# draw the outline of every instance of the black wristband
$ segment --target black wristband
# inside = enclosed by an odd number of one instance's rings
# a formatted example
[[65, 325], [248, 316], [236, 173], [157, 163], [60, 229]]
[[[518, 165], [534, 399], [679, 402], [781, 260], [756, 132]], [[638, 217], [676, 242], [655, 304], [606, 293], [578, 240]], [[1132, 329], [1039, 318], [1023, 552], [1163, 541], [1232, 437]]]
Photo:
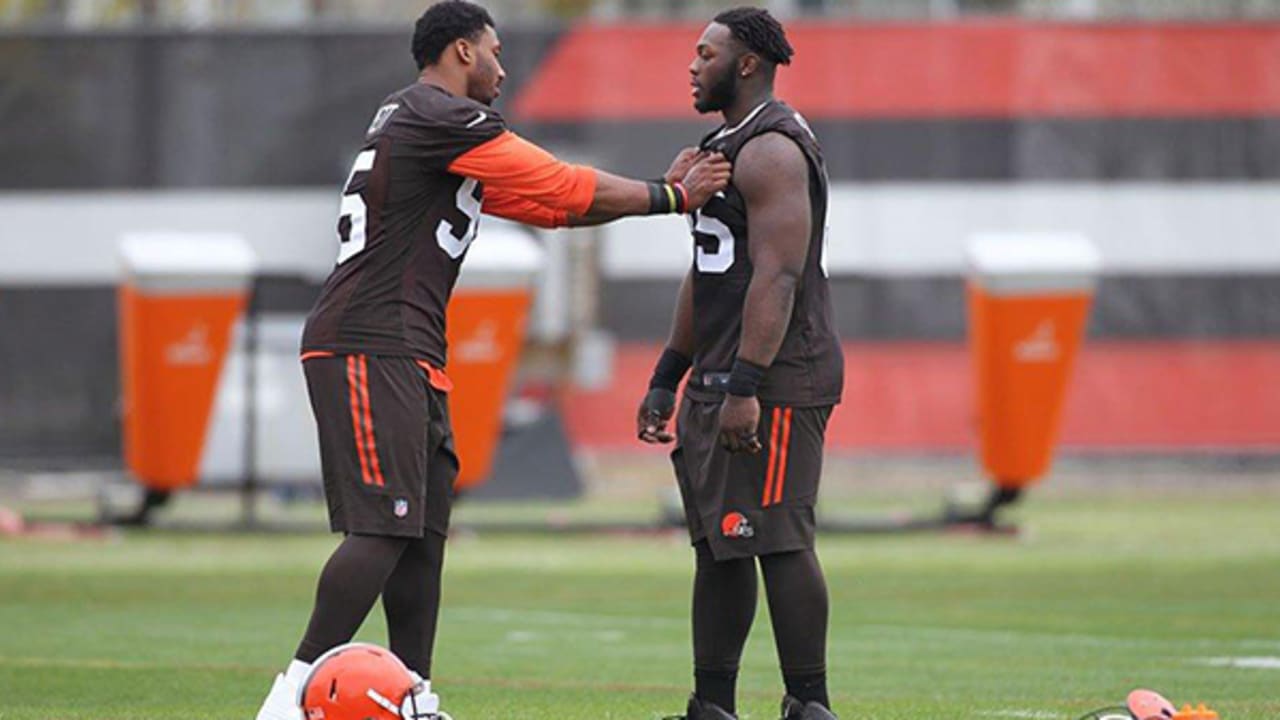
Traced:
[[764, 378], [768, 368], [739, 358], [734, 361], [727, 384], [726, 392], [731, 395], [746, 397], [752, 397], [756, 396], [758, 388]]
[[691, 359], [669, 347], [665, 348], [656, 365], [649, 385], [650, 389], [660, 388], [674, 392], [692, 364]]
[[680, 193], [672, 184], [664, 182], [646, 182], [649, 196], [649, 207], [648, 214], [668, 214], [682, 210]]

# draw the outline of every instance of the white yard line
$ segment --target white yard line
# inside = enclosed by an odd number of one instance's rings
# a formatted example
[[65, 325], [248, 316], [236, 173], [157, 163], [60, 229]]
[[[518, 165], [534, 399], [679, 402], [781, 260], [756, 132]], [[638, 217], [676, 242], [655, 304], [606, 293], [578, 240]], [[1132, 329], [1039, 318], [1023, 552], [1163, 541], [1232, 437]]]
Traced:
[[1253, 656], [1251, 657], [1211, 657], [1194, 659], [1194, 663], [1216, 667], [1269, 670], [1280, 670], [1280, 657], [1270, 656]]
[[1031, 639], [1043, 640], [1063, 644], [1096, 647], [1125, 647], [1148, 648], [1154, 646], [1195, 646], [1229, 648], [1264, 647], [1268, 648], [1277, 646], [1280, 642], [1272, 639], [1252, 638], [1232, 640], [1207, 638], [1177, 637], [1130, 638], [1078, 633], [1061, 633], [1015, 630], [989, 630], [970, 628], [926, 627], [909, 625], [869, 624], [856, 627], [859, 632], [945, 639], [960, 639], [969, 642], [984, 642], [990, 644], [1002, 644], [1021, 643]]
[[498, 608], [460, 607], [451, 608], [445, 607], [444, 614], [452, 619], [499, 623], [514, 623], [561, 627], [581, 627], [585, 625], [610, 628], [625, 627], [656, 628], [661, 627], [688, 628], [688, 620], [653, 616], [606, 615], [557, 611], [534, 611]]

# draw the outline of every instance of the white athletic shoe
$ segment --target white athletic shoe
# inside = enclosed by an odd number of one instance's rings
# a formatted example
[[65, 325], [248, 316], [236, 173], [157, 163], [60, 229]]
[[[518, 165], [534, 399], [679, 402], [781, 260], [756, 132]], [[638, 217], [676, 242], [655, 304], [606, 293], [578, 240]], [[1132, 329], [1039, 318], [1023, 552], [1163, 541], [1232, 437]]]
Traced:
[[256, 720], [304, 720], [301, 708], [298, 703], [298, 684], [282, 673], [276, 676], [271, 689], [256, 716]]
[[432, 691], [430, 680], [424, 680], [415, 671], [410, 671], [412, 677], [418, 685], [415, 693], [405, 698], [401, 713], [406, 720], [453, 720], [448, 714], [439, 709], [440, 703], [439, 696]]

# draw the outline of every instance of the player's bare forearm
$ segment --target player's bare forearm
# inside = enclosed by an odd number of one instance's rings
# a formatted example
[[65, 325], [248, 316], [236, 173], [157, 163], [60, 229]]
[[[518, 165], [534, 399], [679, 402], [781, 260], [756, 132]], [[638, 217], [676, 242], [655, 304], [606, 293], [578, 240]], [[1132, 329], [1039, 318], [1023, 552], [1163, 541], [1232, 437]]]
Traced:
[[637, 436], [641, 441], [649, 443], [671, 443], [676, 437], [667, 427], [674, 414], [676, 390], [692, 362], [693, 351], [692, 306], [692, 268], [686, 275], [679, 290], [671, 331], [667, 346], [658, 362], [648, 391], [642, 401], [637, 414]]
[[[698, 161], [709, 157], [710, 153], [700, 152], [697, 148], [688, 147], [680, 150], [663, 176], [663, 180], [668, 183], [690, 183], [689, 174]], [[570, 214], [567, 221], [569, 226], [574, 227], [594, 226], [608, 223], [626, 216], [626, 213], [597, 211], [593, 208], [591, 212], [581, 215]], [[728, 170], [727, 166], [721, 174]], [[727, 182], [727, 176], [723, 179]]]
[[[655, 212], [650, 193], [650, 183], [621, 177], [596, 170], [595, 194], [586, 216], [608, 215], [623, 216], [651, 214]], [[699, 157], [684, 175], [682, 183], [684, 196], [682, 211], [700, 208], [711, 196], [727, 187], [732, 171], [731, 165], [722, 155], [715, 153]]]
[[650, 204], [649, 188], [645, 182], [622, 177], [597, 169], [595, 193], [588, 212], [584, 217], [611, 217], [615, 218], [649, 213]]
[[599, 212], [593, 210], [584, 215], [569, 215], [567, 221], [568, 227], [588, 227], [602, 225], [626, 217], [623, 213]]
[[694, 350], [694, 344], [692, 310], [692, 269], [683, 278], [679, 289], [667, 346], [687, 357], [692, 357]]
[[801, 280], [808, 251], [811, 223], [808, 193], [808, 163], [795, 142], [775, 132], [754, 138], [741, 151], [734, 173], [734, 182], [743, 195], [747, 206], [749, 245], [753, 274], [743, 307], [743, 326], [738, 355], [741, 359], [766, 367], [772, 363], [785, 336], [794, 306], [796, 290]]

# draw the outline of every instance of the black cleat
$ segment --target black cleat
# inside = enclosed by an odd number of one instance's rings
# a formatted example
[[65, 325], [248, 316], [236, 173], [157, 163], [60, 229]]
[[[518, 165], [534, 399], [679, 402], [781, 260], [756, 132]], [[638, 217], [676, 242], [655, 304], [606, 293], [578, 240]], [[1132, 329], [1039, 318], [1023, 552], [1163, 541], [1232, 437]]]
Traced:
[[804, 703], [788, 694], [783, 700], [781, 706], [782, 720], [838, 720], [837, 716], [830, 710], [817, 702]]
[[700, 701], [695, 695], [690, 695], [685, 715], [675, 716], [667, 716], [662, 720], [737, 720], [736, 716], [729, 713], [713, 703]]

